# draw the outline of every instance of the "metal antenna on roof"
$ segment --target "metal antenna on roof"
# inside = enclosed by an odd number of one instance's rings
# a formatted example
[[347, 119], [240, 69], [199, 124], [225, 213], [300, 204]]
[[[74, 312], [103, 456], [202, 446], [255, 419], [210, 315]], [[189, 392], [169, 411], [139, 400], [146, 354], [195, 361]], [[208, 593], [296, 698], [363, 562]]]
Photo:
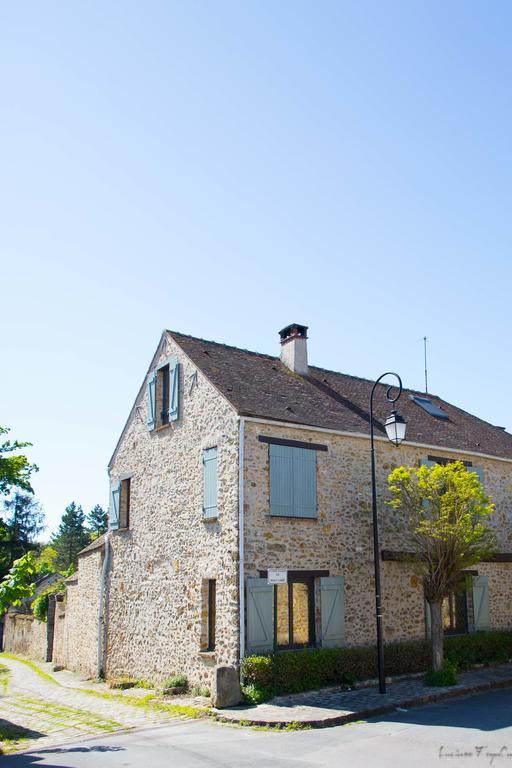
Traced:
[[428, 394], [428, 386], [427, 365], [427, 336], [423, 337], [424, 347], [424, 363], [425, 369], [424, 367], [425, 377], [425, 394]]

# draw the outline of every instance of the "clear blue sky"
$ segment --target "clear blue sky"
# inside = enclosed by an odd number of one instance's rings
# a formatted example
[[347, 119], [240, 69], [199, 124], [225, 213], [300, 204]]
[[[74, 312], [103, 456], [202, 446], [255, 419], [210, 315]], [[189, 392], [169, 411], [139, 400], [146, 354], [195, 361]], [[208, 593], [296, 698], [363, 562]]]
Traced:
[[511, 428], [510, 381], [512, 94], [511, 5], [506, 2], [240, 2], [48, 2], [3, 3], [0, 13], [0, 67], [3, 74], [0, 120], [0, 242], [2, 297], [0, 423], [12, 427], [12, 436], [33, 441], [30, 457], [41, 467], [33, 485], [54, 528], [68, 502], [75, 499], [88, 511], [94, 503], [108, 504], [106, 467], [163, 327], [277, 355], [279, 329], [290, 322], [308, 324], [311, 363], [371, 378], [390, 368], [399, 371], [409, 387], [423, 388], [422, 336], [430, 337], [430, 390], [492, 422]]

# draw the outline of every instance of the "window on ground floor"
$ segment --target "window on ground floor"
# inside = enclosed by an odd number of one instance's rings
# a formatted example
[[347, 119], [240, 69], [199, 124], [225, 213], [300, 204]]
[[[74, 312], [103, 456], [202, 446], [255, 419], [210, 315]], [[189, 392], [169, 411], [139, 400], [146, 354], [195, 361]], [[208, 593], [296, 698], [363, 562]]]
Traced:
[[287, 571], [287, 584], [271, 584], [268, 580], [268, 572], [260, 571], [261, 576], [257, 578], [248, 578], [246, 584], [246, 647], [249, 652], [267, 652], [273, 650], [275, 644], [279, 650], [312, 646], [325, 647], [339, 647], [344, 645], [345, 621], [344, 581], [342, 575], [330, 576], [328, 571]]
[[[476, 631], [482, 631], [490, 628], [490, 615], [489, 600], [488, 577], [474, 573], [467, 573], [461, 579], [459, 588], [444, 598], [442, 605], [442, 622], [445, 635], [456, 635]], [[427, 602], [425, 615], [427, 636], [430, 635], [430, 607]]]
[[314, 645], [315, 638], [314, 587], [313, 578], [301, 580], [293, 580], [285, 584], [276, 585], [277, 603], [277, 646], [283, 648], [304, 647]]

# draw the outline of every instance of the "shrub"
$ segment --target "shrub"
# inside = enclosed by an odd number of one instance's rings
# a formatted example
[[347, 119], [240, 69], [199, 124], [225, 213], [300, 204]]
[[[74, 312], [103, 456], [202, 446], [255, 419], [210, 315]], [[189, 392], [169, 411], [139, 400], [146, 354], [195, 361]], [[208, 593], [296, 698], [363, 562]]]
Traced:
[[242, 662], [242, 678], [249, 684], [254, 684], [262, 688], [272, 687], [273, 663], [272, 655], [252, 655], [244, 658]]
[[255, 704], [256, 705], [267, 701], [272, 698], [273, 692], [271, 687], [262, 687], [259, 685], [252, 683], [247, 685], [242, 686], [242, 691], [245, 701], [251, 704]]
[[50, 585], [48, 588], [36, 596], [32, 602], [31, 607], [33, 615], [39, 620], [45, 622], [47, 621], [47, 617], [49, 604], [49, 596], [53, 594], [57, 594], [65, 591], [65, 583], [63, 579], [59, 579], [59, 580]]
[[[242, 662], [242, 679], [250, 697], [260, 698], [275, 690], [279, 694], [305, 691], [331, 685], [352, 684], [356, 681], [377, 677], [377, 666], [376, 647], [348, 647], [329, 649], [307, 649], [295, 651], [283, 651], [275, 655], [247, 656]], [[503, 662], [512, 657], [512, 631], [480, 632], [461, 636], [445, 638], [445, 657], [456, 669], [466, 669], [477, 664], [489, 664]], [[431, 645], [429, 641], [420, 640], [385, 645], [385, 674], [393, 676], [422, 672], [431, 665]]]
[[186, 676], [182, 674], [173, 675], [168, 678], [163, 682], [162, 687], [163, 689], [174, 688], [178, 688], [184, 690], [188, 689], [188, 681]]
[[430, 668], [426, 672], [424, 680], [426, 685], [431, 686], [449, 686], [456, 685], [458, 681], [456, 673], [457, 669], [454, 663], [449, 660], [445, 657], [442, 669], [437, 672]]

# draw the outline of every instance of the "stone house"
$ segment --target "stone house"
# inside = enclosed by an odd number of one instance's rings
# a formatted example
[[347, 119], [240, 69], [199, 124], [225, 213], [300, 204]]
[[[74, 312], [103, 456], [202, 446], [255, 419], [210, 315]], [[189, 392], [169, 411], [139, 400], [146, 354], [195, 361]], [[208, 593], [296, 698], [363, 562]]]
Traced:
[[[109, 466], [112, 502], [107, 574], [108, 602], [104, 663], [109, 676], [127, 672], [156, 677], [183, 670], [193, 681], [209, 683], [214, 665], [236, 665], [246, 652], [271, 650], [273, 643], [273, 594], [277, 603], [277, 643], [279, 648], [373, 643], [373, 564], [368, 443], [368, 398], [372, 382], [308, 366], [306, 328], [294, 325], [282, 330], [280, 359], [165, 331]], [[382, 436], [377, 437], [379, 497], [384, 498], [387, 474], [394, 465], [460, 459], [478, 471], [496, 504], [494, 520], [502, 551], [495, 562], [480, 564], [470, 594], [454, 595], [445, 608], [446, 631], [460, 632], [487, 627], [508, 627], [512, 623], [508, 611], [512, 590], [510, 546], [512, 483], [512, 436], [435, 397], [404, 391], [399, 407], [408, 424], [407, 441], [397, 449]], [[422, 637], [426, 630], [423, 594], [410, 565], [400, 561], [401, 546], [393, 513], [380, 506], [385, 637], [388, 641]], [[275, 587], [268, 584], [268, 570], [286, 571], [288, 581]], [[376, 415], [381, 425], [389, 411], [384, 394], [376, 400]]]
[[[93, 675], [98, 665], [108, 677], [123, 674], [158, 680], [176, 672], [185, 673], [191, 682], [210, 686], [217, 665], [237, 666], [245, 653], [271, 650], [275, 639], [279, 648], [373, 644], [375, 638], [368, 401], [373, 382], [308, 365], [306, 327], [293, 324], [282, 330], [280, 357], [259, 354], [165, 330], [109, 464], [111, 491], [110, 531], [80, 555], [79, 569], [67, 598], [81, 645], [65, 661]], [[379, 385], [375, 397], [377, 465], [382, 565], [382, 593], [385, 641], [390, 642], [424, 637], [429, 628], [422, 588], [410, 564], [401, 559], [405, 547], [396, 513], [384, 506], [387, 476], [394, 466], [460, 459], [479, 474], [496, 505], [493, 518], [501, 553], [475, 568], [472, 588], [448, 598], [444, 607], [445, 631], [457, 633], [512, 626], [512, 435], [436, 397], [404, 389], [397, 407], [408, 423], [406, 440], [398, 449], [387, 440], [382, 425], [389, 412], [385, 385]], [[286, 582], [270, 586], [267, 576], [275, 569]], [[56, 627], [57, 643], [65, 645]]]

